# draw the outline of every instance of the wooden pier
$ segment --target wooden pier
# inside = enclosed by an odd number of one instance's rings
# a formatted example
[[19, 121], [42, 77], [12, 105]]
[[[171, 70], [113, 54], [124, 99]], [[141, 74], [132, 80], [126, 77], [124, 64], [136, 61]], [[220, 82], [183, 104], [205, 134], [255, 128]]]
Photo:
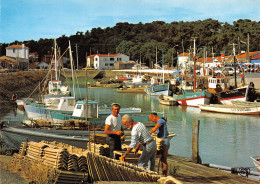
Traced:
[[[168, 155], [169, 175], [172, 176], [185, 184], [191, 183], [196, 184], [207, 183], [228, 184], [259, 184], [260, 182], [260, 181], [234, 174], [233, 174], [213, 168], [208, 167], [201, 164], [193, 163], [191, 159], [172, 155]], [[159, 163], [158, 159], [156, 162]]]

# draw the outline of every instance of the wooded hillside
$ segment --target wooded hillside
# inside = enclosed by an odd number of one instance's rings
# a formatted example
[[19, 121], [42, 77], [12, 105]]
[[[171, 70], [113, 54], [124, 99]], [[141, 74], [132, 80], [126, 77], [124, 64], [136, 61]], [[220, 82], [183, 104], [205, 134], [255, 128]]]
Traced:
[[[207, 51], [207, 56], [211, 58], [212, 48], [215, 56], [219, 56], [222, 51], [226, 55], [230, 55], [233, 48], [231, 44], [236, 42], [236, 53], [242, 50], [247, 51], [247, 44], [245, 44], [249, 34], [250, 42], [250, 51], [260, 51], [260, 22], [253, 21], [246, 19], [241, 19], [236, 21], [232, 24], [219, 22], [218, 20], [208, 19], [202, 21], [201, 20], [189, 22], [176, 22], [166, 23], [162, 21], [155, 21], [151, 23], [143, 23], [133, 24], [125, 22], [126, 23], [118, 23], [113, 27], [99, 28], [94, 28], [90, 31], [82, 32], [78, 32], [74, 35], [68, 36], [63, 35], [57, 39], [57, 44], [59, 45], [61, 54], [67, 49], [70, 40], [72, 47], [75, 62], [76, 60], [76, 43], [78, 46], [78, 51], [79, 65], [85, 67], [86, 61], [86, 55], [101, 53], [122, 53], [130, 56], [130, 59], [135, 61], [140, 60], [150, 66], [151, 62], [155, 62], [156, 58], [156, 46], [158, 49], [158, 61], [162, 61], [162, 49], [164, 49], [164, 56], [165, 62], [176, 63], [177, 59], [177, 51], [179, 53], [192, 51], [193, 47], [193, 37], [196, 37], [196, 46], [198, 55], [202, 56], [203, 52], [202, 48], [206, 47]], [[33, 40], [25, 41], [25, 45], [29, 47], [31, 52], [37, 52], [39, 55], [39, 59], [49, 52], [52, 52], [53, 43], [53, 39], [41, 39], [37, 41]], [[8, 44], [3, 44], [1, 54], [5, 53], [5, 48]], [[17, 41], [10, 44], [15, 44], [19, 41]]]

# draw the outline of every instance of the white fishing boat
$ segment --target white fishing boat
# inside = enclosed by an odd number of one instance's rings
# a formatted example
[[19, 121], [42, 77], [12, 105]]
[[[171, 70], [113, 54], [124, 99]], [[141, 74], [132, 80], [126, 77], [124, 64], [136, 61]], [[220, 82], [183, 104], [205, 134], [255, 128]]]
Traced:
[[[122, 107], [120, 109], [120, 113], [125, 114], [133, 114], [140, 113], [142, 112], [141, 108], [131, 107], [126, 108]], [[112, 108], [108, 106], [106, 104], [102, 106], [99, 106], [98, 114], [101, 115], [107, 115], [112, 114]]]
[[36, 102], [28, 102], [24, 105], [25, 111], [29, 119], [38, 120], [44, 120], [52, 122], [51, 114], [50, 113], [51, 111], [72, 113], [74, 109], [76, 102], [75, 97], [65, 96], [62, 97], [50, 98], [47, 100], [46, 98], [46, 102], [45, 104]]
[[260, 156], [257, 156], [253, 157], [249, 157], [252, 159], [253, 163], [258, 171], [259, 173], [260, 171]]
[[178, 104], [177, 100], [170, 96], [164, 95], [160, 95], [158, 98], [160, 104], [169, 106], [173, 106], [178, 105]]
[[203, 111], [215, 112], [222, 113], [234, 114], [249, 115], [259, 115], [260, 113], [260, 107], [256, 107], [247, 105], [225, 105], [215, 104], [211, 104], [209, 105], [199, 105], [200, 110]]

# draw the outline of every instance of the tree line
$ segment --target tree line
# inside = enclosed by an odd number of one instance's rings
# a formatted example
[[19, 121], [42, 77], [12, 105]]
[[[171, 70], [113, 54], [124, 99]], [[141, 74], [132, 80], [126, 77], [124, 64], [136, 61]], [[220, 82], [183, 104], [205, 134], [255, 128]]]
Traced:
[[[68, 36], [63, 35], [56, 39], [62, 54], [68, 47], [68, 43], [70, 39], [72, 47], [74, 62], [76, 59], [76, 52], [78, 55], [79, 66], [86, 67], [86, 55], [95, 54], [120, 53], [128, 55], [132, 60], [144, 63], [148, 66], [152, 66], [158, 57], [158, 63], [163, 62], [176, 65], [178, 53], [189, 52], [193, 52], [194, 37], [196, 40], [196, 54], [202, 58], [203, 52], [207, 51], [207, 56], [211, 57], [213, 51], [215, 56], [219, 56], [222, 52], [226, 55], [230, 55], [234, 49], [231, 44], [236, 43], [236, 54], [242, 50], [247, 51], [247, 46], [248, 36], [250, 39], [250, 51], [260, 51], [260, 22], [252, 21], [248, 19], [240, 19], [230, 24], [226, 22], [220, 22], [217, 20], [208, 19], [201, 21], [202, 20], [187, 22], [182, 21], [167, 23], [163, 21], [154, 21], [150, 23], [144, 23], [140, 22], [135, 24], [124, 22], [118, 23], [113, 27], [100, 28], [100, 27], [85, 32], [78, 32], [74, 35]], [[39, 39], [38, 41], [32, 40], [22, 42], [30, 48], [30, 52], [37, 52], [39, 55], [39, 60], [46, 54], [53, 52], [53, 39]], [[1, 51], [2, 56], [5, 51], [6, 44], [2, 44]], [[10, 44], [17, 44], [17, 41]]]

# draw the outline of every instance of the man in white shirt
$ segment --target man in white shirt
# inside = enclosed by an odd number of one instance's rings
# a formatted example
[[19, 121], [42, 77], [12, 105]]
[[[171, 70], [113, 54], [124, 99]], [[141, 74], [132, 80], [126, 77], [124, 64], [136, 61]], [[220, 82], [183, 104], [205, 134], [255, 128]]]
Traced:
[[110, 153], [109, 157], [114, 159], [114, 155], [113, 151], [116, 150], [122, 150], [121, 143], [121, 135], [123, 140], [124, 140], [124, 132], [123, 130], [121, 117], [119, 114], [120, 109], [120, 105], [115, 103], [113, 104], [112, 105], [112, 114], [107, 117], [105, 123], [105, 128], [104, 133], [107, 134], [107, 138], [106, 138], [108, 146], [109, 144]]
[[131, 134], [131, 142], [129, 146], [129, 147], [124, 155], [122, 155], [121, 160], [125, 160], [124, 159], [128, 153], [129, 154], [133, 148], [137, 147], [138, 142], [143, 145], [143, 151], [138, 161], [137, 166], [142, 167], [146, 169], [149, 161], [151, 162], [149, 170], [154, 171], [155, 171], [155, 163], [157, 148], [156, 142], [155, 141], [143, 123], [138, 122], [134, 122], [132, 118], [129, 114], [125, 114], [122, 119], [122, 121], [125, 127], [129, 129], [132, 129]]

